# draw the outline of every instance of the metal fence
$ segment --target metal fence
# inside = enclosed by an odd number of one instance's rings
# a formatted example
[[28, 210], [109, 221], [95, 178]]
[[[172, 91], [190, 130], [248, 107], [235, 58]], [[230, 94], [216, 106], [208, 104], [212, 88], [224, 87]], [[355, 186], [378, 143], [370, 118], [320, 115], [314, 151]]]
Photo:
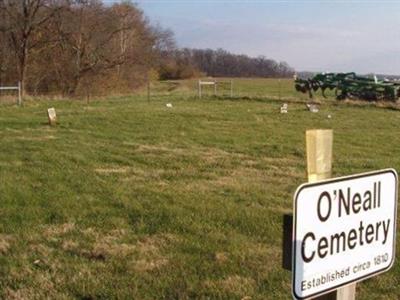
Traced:
[[19, 106], [20, 105], [22, 104], [22, 97], [21, 84], [19, 81], [17, 86], [0, 86], [0, 91], [14, 91], [12, 90], [18, 91], [18, 98], [17, 102]]

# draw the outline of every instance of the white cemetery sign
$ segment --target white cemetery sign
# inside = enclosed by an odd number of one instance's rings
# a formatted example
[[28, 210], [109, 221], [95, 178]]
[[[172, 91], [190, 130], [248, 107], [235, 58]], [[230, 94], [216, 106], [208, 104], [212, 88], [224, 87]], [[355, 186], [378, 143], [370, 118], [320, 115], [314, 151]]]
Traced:
[[301, 185], [297, 190], [294, 199], [293, 246], [293, 284], [292, 291], [295, 299], [303, 299], [317, 296], [386, 271], [393, 265], [395, 254], [396, 220], [397, 204], [397, 190], [398, 180], [396, 171], [392, 169], [384, 170]]

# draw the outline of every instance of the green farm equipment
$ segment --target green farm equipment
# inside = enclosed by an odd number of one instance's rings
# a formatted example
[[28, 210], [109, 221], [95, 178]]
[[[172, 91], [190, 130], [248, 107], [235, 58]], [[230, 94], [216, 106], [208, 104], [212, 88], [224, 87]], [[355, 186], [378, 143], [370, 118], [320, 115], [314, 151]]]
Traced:
[[304, 93], [308, 93], [311, 99], [313, 97], [312, 93], [321, 90], [323, 97], [327, 98], [325, 94], [326, 89], [335, 90], [335, 95], [338, 100], [349, 99], [359, 99], [371, 101], [384, 100], [397, 101], [400, 96], [400, 82], [387, 80], [378, 80], [376, 76], [372, 78], [357, 75], [353, 72], [348, 73], [320, 73], [309, 79], [303, 79], [295, 78], [295, 86], [296, 90]]

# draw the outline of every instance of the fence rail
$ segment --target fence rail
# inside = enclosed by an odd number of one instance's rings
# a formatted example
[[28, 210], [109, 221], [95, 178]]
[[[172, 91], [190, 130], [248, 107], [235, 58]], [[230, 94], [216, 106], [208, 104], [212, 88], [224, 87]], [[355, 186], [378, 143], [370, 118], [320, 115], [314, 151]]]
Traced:
[[218, 85], [222, 86], [225, 85], [229, 85], [230, 91], [230, 96], [233, 97], [233, 82], [232, 80], [228, 81], [219, 81], [215, 80], [211, 81], [205, 81], [199, 80], [198, 83], [198, 98], [201, 99], [202, 97], [202, 86], [210, 85], [214, 86], [214, 93], [215, 97], [217, 95], [217, 91]]
[[22, 97], [21, 84], [19, 81], [17, 86], [0, 86], [0, 91], [5, 90], [14, 90], [18, 91], [18, 105], [21, 105], [22, 103]]

